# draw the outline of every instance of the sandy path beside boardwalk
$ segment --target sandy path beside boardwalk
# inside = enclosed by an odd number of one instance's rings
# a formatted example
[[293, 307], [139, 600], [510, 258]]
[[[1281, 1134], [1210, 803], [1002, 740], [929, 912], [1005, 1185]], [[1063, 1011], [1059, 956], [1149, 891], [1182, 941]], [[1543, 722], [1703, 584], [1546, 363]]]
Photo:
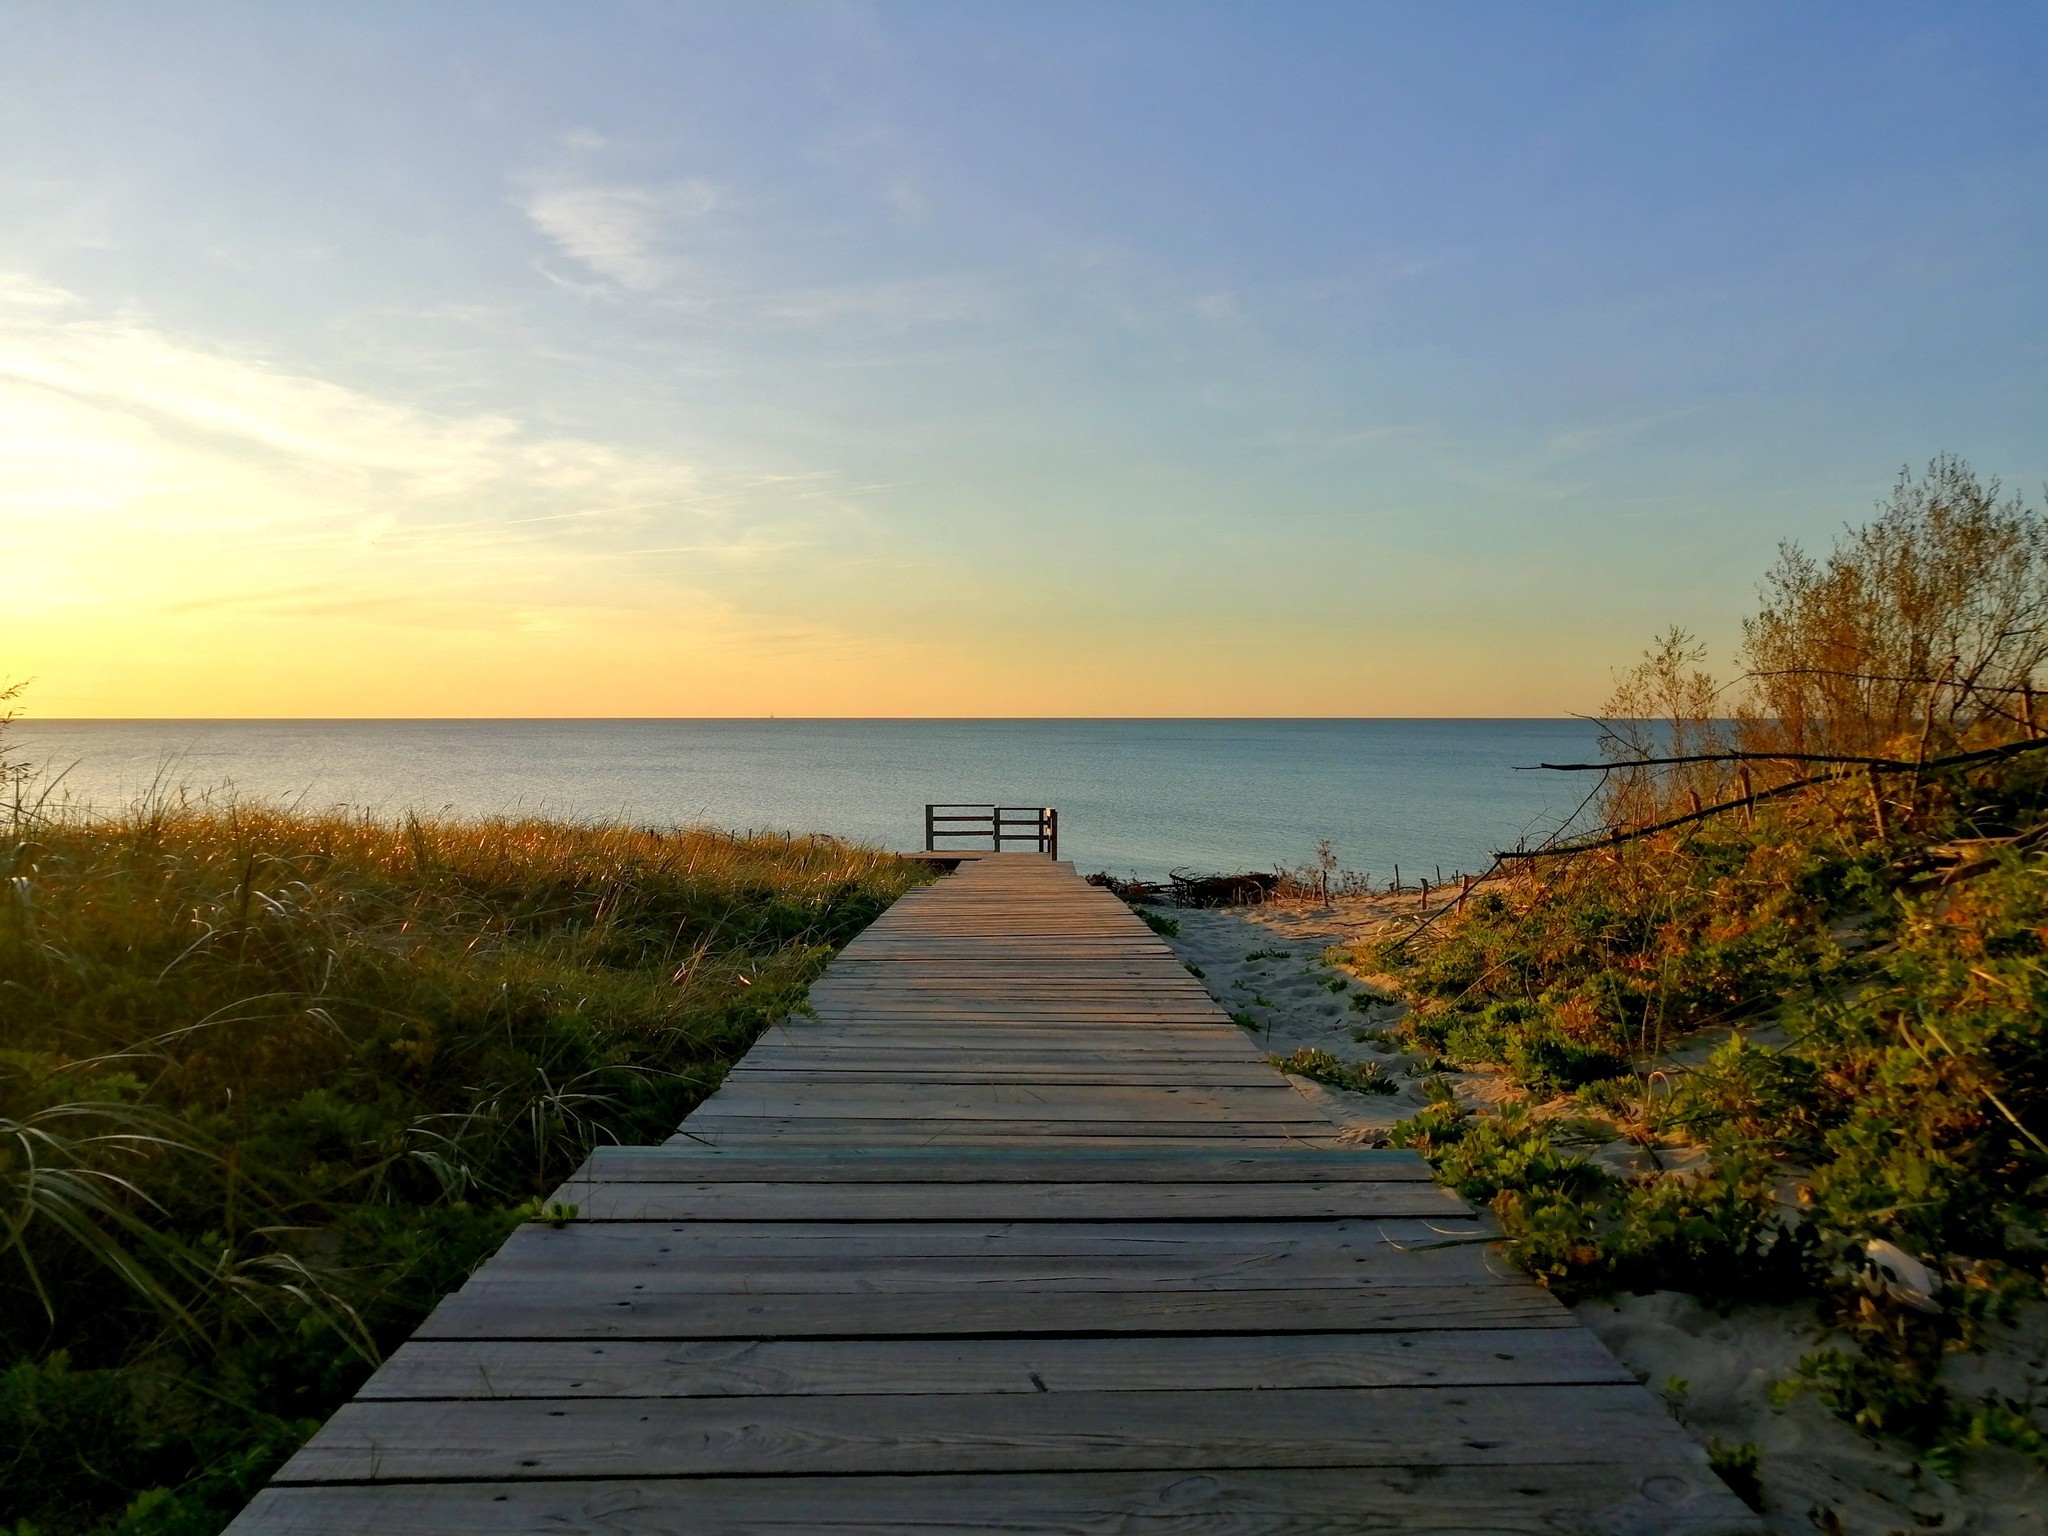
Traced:
[[[1914, 1466], [1906, 1448], [1866, 1438], [1807, 1396], [1775, 1407], [1769, 1389], [1825, 1338], [1807, 1307], [1757, 1307], [1719, 1315], [1680, 1292], [1658, 1292], [1579, 1304], [1574, 1311], [1642, 1381], [1663, 1392], [1682, 1422], [1700, 1443], [1757, 1444], [1769, 1524], [1783, 1536], [1893, 1536], [1927, 1532], [2048, 1536], [2048, 1471], [2016, 1454], [1994, 1450], [1976, 1456], [1960, 1489]], [[1169, 944], [1227, 1010], [1256, 1024], [1247, 1031], [1264, 1050], [1282, 1057], [1307, 1046], [1352, 1063], [1377, 1062], [1397, 1090], [1385, 1095], [1348, 1092], [1290, 1076], [1292, 1084], [1368, 1145], [1421, 1108], [1425, 1058], [1401, 1049], [1390, 1034], [1406, 1009], [1368, 983], [1325, 962], [1325, 950], [1408, 931], [1421, 917], [1413, 894], [1208, 910], [1157, 909], [1180, 926]], [[2033, 1311], [2031, 1331], [2006, 1337], [1988, 1355], [1955, 1362], [1959, 1386], [2027, 1396], [2048, 1380], [2048, 1313]], [[1513, 1091], [1495, 1072], [1440, 1072], [1469, 1104], [1497, 1103]]]
[[[1365, 980], [1324, 961], [1329, 948], [1408, 931], [1421, 917], [1415, 896], [1343, 898], [1327, 906], [1276, 902], [1267, 906], [1161, 911], [1179, 925], [1180, 934], [1167, 940], [1183, 961], [1199, 972], [1210, 993], [1243, 1024], [1259, 1048], [1282, 1058], [1304, 1048], [1321, 1050], [1348, 1063], [1375, 1063], [1396, 1091], [1387, 1095], [1350, 1092], [1291, 1076], [1288, 1080], [1364, 1142], [1377, 1140], [1423, 1105], [1422, 1080], [1431, 1075], [1428, 1058], [1402, 1050], [1393, 1031], [1407, 1008]], [[1496, 1101], [1504, 1090], [1491, 1072], [1440, 1072], [1473, 1104]]]

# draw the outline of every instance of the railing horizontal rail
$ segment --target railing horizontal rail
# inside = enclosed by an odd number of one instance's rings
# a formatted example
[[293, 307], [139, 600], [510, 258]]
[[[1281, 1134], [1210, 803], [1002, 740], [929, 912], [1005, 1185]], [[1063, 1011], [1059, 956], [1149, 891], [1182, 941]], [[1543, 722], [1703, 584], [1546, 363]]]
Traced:
[[933, 852], [957, 851], [939, 848], [939, 839], [986, 839], [986, 847], [1000, 853], [1006, 845], [1030, 844], [1038, 851], [1058, 856], [1058, 813], [1056, 808], [963, 802], [933, 802], [926, 805], [926, 851]]

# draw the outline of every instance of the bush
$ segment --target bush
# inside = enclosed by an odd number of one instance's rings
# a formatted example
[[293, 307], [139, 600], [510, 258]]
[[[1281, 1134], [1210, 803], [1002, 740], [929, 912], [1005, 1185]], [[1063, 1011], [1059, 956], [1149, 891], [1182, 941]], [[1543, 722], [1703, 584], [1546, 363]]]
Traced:
[[[2035, 688], [2048, 656], [2048, 521], [1948, 457], [1901, 481], [1869, 526], [1845, 533], [1824, 563], [1787, 546], [1744, 633], [1745, 677], [1732, 695], [1701, 669], [1702, 648], [1674, 628], [1619, 678], [1607, 711], [1607, 774], [1595, 796], [1612, 843], [1526, 864], [1455, 922], [1412, 930], [1361, 958], [1399, 977], [1412, 1008], [1402, 1027], [1415, 1047], [1505, 1067], [1532, 1102], [1573, 1092], [1568, 1121], [1524, 1103], [1473, 1116], [1444, 1088], [1391, 1138], [1426, 1152], [1446, 1179], [1494, 1208], [1519, 1263], [1565, 1293], [1672, 1286], [1724, 1303], [1809, 1295], [1854, 1347], [1809, 1355], [1794, 1381], [1856, 1424], [1912, 1443], [1938, 1471], [1974, 1447], [2002, 1444], [2048, 1460], [2043, 1403], [1955, 1397], [1940, 1379], [1943, 1358], [1980, 1345], [1987, 1322], [2044, 1293], [2048, 1243], [2048, 774]], [[1607, 1181], [1561, 1146], [1564, 1137], [1686, 1143], [1686, 1171]], [[1708, 1027], [1732, 1027], [1730, 1038], [1695, 1068], [1677, 1067], [1666, 1050]], [[1884, 757], [1896, 766], [1773, 759], [1786, 751]], [[1965, 763], [1941, 757], [1982, 748], [1999, 754]]]

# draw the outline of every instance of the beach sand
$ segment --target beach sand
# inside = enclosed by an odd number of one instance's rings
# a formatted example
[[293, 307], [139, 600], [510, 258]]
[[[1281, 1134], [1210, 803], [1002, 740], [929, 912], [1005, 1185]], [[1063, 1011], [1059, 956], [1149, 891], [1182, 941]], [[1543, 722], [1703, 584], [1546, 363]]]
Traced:
[[[1803, 1394], [1782, 1407], [1772, 1404], [1771, 1384], [1790, 1375], [1799, 1356], [1828, 1342], [1810, 1307], [1746, 1307], [1721, 1316], [1680, 1292], [1658, 1292], [1579, 1304], [1575, 1312], [1639, 1378], [1662, 1393], [1700, 1443], [1756, 1444], [1768, 1527], [1778, 1533], [2007, 1533], [2048, 1536], [2048, 1470], [2017, 1454], [1993, 1449], [1972, 1455], [1959, 1488], [1914, 1465], [1908, 1447], [1873, 1441]], [[1325, 951], [1407, 931], [1421, 918], [1413, 894], [1208, 910], [1157, 909], [1180, 925], [1170, 945], [1228, 1011], [1254, 1022], [1246, 1033], [1262, 1050], [1281, 1057], [1308, 1046], [1353, 1063], [1376, 1062], [1398, 1089], [1391, 1095], [1356, 1093], [1289, 1076], [1288, 1081], [1363, 1144], [1372, 1144], [1424, 1104], [1419, 1082], [1431, 1072], [1423, 1057], [1401, 1049], [1389, 1033], [1406, 1009], [1371, 978], [1331, 965]], [[2048, 1381], [2048, 1308], [2034, 1307], [1981, 1356], [1960, 1357], [1944, 1369], [1958, 1391], [2037, 1399]], [[1439, 1073], [1472, 1108], [1494, 1106], [1516, 1092], [1498, 1072], [1452, 1070]], [[1621, 1142], [1593, 1154], [1618, 1173], [1640, 1165], [1639, 1150]]]

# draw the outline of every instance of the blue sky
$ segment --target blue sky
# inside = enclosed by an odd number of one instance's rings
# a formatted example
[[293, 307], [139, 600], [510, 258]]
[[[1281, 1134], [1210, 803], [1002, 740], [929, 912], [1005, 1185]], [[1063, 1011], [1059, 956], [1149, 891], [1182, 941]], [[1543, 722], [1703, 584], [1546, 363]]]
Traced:
[[0, 4], [0, 673], [31, 676], [45, 714], [1540, 714], [1596, 707], [1611, 671], [1671, 621], [1701, 630], [1722, 660], [1779, 538], [1823, 544], [1910, 463], [1949, 449], [2037, 497], [2047, 472], [2048, 8], [1951, 5], [72, 5]]

